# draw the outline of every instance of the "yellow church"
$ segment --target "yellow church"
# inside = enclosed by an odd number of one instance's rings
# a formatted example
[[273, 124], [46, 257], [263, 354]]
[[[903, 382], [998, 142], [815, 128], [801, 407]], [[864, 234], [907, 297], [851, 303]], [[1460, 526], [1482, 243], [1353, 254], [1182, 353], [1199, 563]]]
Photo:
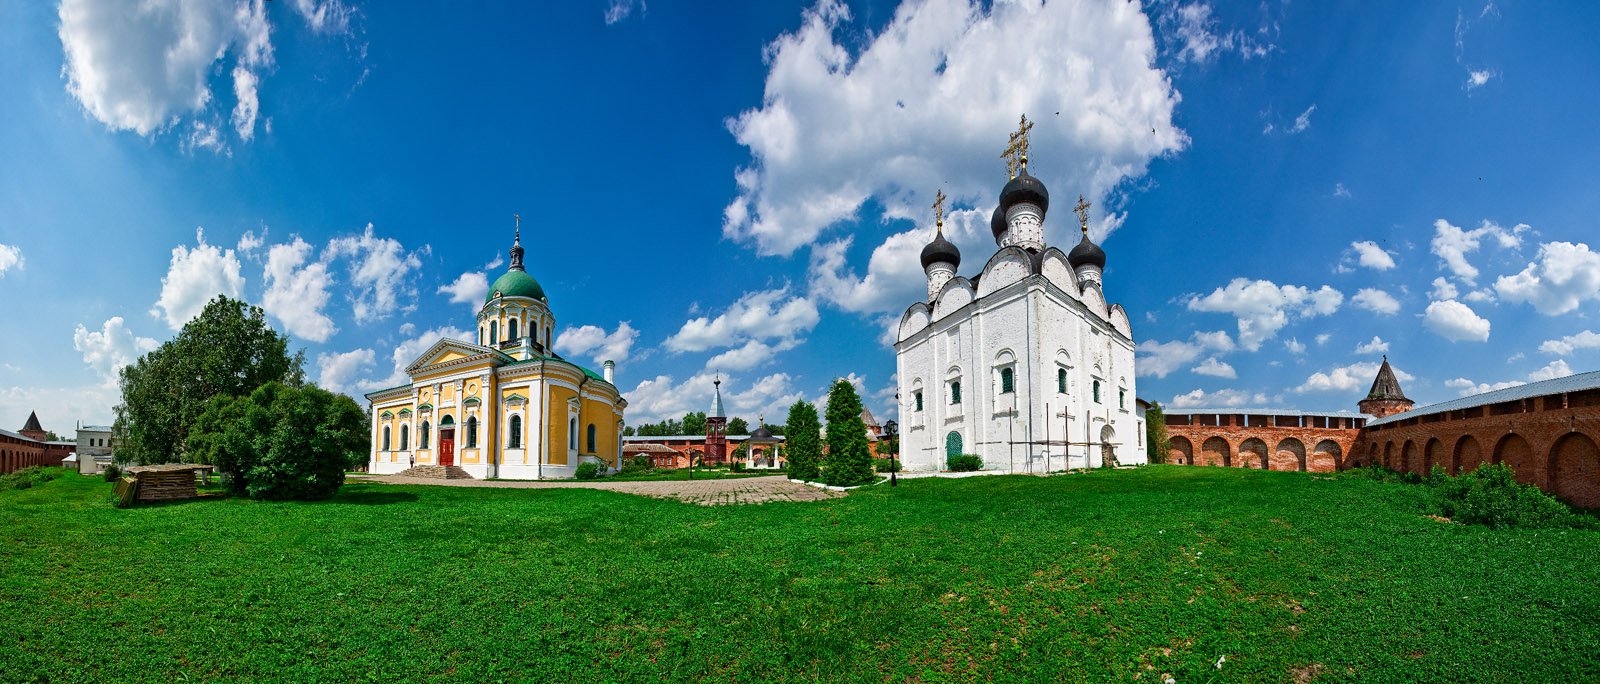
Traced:
[[493, 282], [476, 319], [477, 343], [441, 338], [405, 369], [411, 383], [366, 394], [371, 405], [372, 443], [369, 471], [380, 475], [412, 471], [422, 476], [521, 479], [571, 478], [583, 461], [596, 461], [609, 468], [620, 466], [624, 408], [628, 404], [614, 384], [614, 362], [606, 360], [602, 375], [563, 358], [552, 349], [556, 324], [543, 288], [524, 268], [519, 226], [510, 254], [509, 270]]

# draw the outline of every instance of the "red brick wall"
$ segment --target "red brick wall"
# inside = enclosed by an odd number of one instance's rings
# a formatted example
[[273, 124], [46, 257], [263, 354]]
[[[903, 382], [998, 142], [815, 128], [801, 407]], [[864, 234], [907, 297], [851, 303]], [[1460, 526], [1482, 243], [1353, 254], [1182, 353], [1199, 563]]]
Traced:
[[55, 457], [54, 463], [47, 457], [45, 445], [39, 442], [0, 435], [0, 474], [13, 472], [20, 469], [33, 466], [59, 465], [65, 453]]
[[1225, 425], [1221, 426], [1173, 425], [1169, 423], [1167, 430], [1172, 447], [1169, 463], [1188, 465], [1209, 465], [1296, 471], [1327, 472], [1336, 471], [1354, 444], [1358, 430], [1350, 428], [1336, 428]]

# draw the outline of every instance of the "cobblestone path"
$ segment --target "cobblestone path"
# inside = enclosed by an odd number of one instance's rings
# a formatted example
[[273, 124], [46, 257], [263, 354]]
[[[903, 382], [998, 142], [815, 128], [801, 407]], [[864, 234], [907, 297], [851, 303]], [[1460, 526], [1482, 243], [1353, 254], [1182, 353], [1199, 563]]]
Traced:
[[682, 481], [604, 482], [476, 480], [451, 480], [390, 476], [351, 476], [355, 479], [392, 484], [411, 484], [441, 486], [537, 489], [572, 488], [598, 489], [658, 498], [666, 498], [702, 505], [757, 504], [773, 501], [814, 501], [844, 496], [844, 493], [793, 483], [780, 476]]

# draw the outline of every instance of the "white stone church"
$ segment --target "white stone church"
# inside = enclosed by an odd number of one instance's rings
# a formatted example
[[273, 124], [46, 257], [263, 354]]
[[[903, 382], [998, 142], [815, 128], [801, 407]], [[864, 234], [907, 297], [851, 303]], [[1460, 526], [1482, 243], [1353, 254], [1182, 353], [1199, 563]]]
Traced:
[[1128, 316], [1121, 305], [1107, 305], [1101, 278], [1106, 254], [1087, 237], [1087, 204], [1080, 199], [1078, 210], [1083, 238], [1068, 254], [1044, 243], [1044, 222], [1050, 201], [1045, 185], [1027, 173], [1024, 141], [1018, 172], [1004, 187], [990, 223], [998, 248], [972, 279], [957, 275], [961, 254], [942, 234], [942, 214], [934, 240], [920, 254], [928, 284], [928, 301], [911, 304], [901, 318], [896, 341], [902, 466], [911, 471], [945, 470], [949, 455], [981, 455], [985, 470], [1040, 473], [1068, 468], [1097, 467], [1109, 461], [1125, 465], [1146, 463], [1143, 416], [1136, 405], [1135, 348]]

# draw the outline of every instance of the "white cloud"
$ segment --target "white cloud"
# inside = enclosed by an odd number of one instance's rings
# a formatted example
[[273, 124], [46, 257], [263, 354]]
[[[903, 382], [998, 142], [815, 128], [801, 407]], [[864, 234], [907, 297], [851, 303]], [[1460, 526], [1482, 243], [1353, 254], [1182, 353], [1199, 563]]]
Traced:
[[714, 378], [721, 377], [725, 406], [730, 416], [739, 416], [753, 422], [757, 415], [764, 414], [768, 422], [777, 424], [784, 421], [789, 406], [804, 397], [804, 393], [796, 389], [792, 377], [784, 373], [774, 373], [760, 378], [746, 387], [738, 376], [718, 375], [705, 370], [677, 384], [671, 375], [662, 375], [642, 381], [632, 390], [626, 393], [629, 403], [627, 420], [633, 425], [655, 422], [668, 418], [679, 419], [689, 412], [707, 410], [711, 404]]
[[20, 270], [24, 264], [24, 260], [20, 248], [15, 246], [0, 244], [0, 278], [3, 278], [6, 273], [14, 269]]
[[[1339, 392], [1350, 393], [1368, 388], [1376, 377], [1381, 364], [1374, 362], [1359, 362], [1341, 367], [1335, 367], [1325, 371], [1318, 371], [1309, 376], [1304, 384], [1294, 390], [1299, 393], [1314, 392]], [[1390, 366], [1399, 381], [1408, 383], [1416, 377], [1394, 366]]]
[[1373, 288], [1362, 288], [1351, 299], [1351, 303], [1356, 306], [1383, 315], [1394, 315], [1400, 310], [1400, 303], [1392, 296], [1385, 291]]
[[1445, 381], [1445, 386], [1458, 390], [1458, 395], [1463, 397], [1526, 384], [1522, 381], [1509, 381], [1494, 383], [1477, 383], [1462, 377]]
[[120, 402], [120, 390], [115, 382], [99, 382], [75, 387], [65, 387], [55, 384], [43, 387], [0, 387], [0, 424], [13, 427], [21, 426], [31, 411], [36, 411], [44, 428], [63, 434], [70, 432], [77, 421], [81, 420], [86, 424], [112, 424], [114, 406]]
[[1289, 130], [1289, 134], [1298, 134], [1310, 128], [1310, 116], [1316, 109], [1316, 105], [1312, 104], [1298, 116], [1296, 118], [1293, 125]]
[[1208, 349], [1223, 352], [1234, 351], [1235, 343], [1225, 331], [1202, 331], [1194, 333], [1193, 338], [1196, 343]]
[[1531, 372], [1528, 377], [1530, 381], [1540, 381], [1569, 376], [1574, 374], [1564, 359], [1555, 359], [1543, 367]]
[[558, 335], [554, 348], [567, 357], [591, 356], [596, 364], [601, 364], [608, 359], [620, 364], [629, 359], [631, 348], [640, 334], [625, 321], [619, 323], [615, 331], [608, 333], [600, 326], [588, 325], [565, 329]]
[[343, 34], [349, 32], [351, 19], [354, 11], [340, 0], [293, 0], [292, 6], [304, 19], [314, 33]]
[[462, 303], [468, 305], [475, 313], [483, 307], [488, 292], [489, 284], [485, 272], [467, 272], [460, 275], [454, 282], [439, 287], [436, 293], [449, 295], [449, 302], [454, 303]]
[[1324, 346], [1330, 341], [1332, 336], [1331, 333], [1321, 333], [1315, 336], [1315, 341], [1318, 346]]
[[1284, 346], [1290, 353], [1298, 355], [1304, 354], [1306, 350], [1306, 346], [1295, 338], [1291, 338], [1284, 341]]
[[1176, 48], [1172, 57], [1181, 62], [1204, 63], [1221, 54], [1236, 50], [1245, 60], [1267, 55], [1276, 46], [1250, 36], [1240, 30], [1222, 30], [1213, 15], [1213, 8], [1208, 2], [1199, 1], [1186, 4], [1174, 2], [1149, 3], [1151, 9], [1159, 11], [1156, 22], [1165, 41]]
[[335, 239], [330, 241], [324, 254], [324, 260], [340, 257], [352, 258], [350, 269], [353, 311], [357, 322], [367, 322], [384, 318], [395, 313], [405, 313], [414, 310], [417, 292], [410, 274], [420, 268], [421, 263], [415, 253], [408, 253], [400, 242], [394, 239], [375, 237], [373, 226], [369, 222], [362, 235]]
[[1355, 353], [1360, 354], [1378, 354], [1387, 353], [1390, 348], [1390, 344], [1376, 335], [1369, 341], [1358, 345], [1355, 349]]
[[1216, 357], [1210, 357], [1195, 367], [1191, 369], [1191, 372], [1200, 375], [1231, 379], [1237, 379], [1237, 374], [1234, 368], [1230, 365], [1224, 362], [1219, 361]]
[[1459, 291], [1457, 287], [1445, 278], [1441, 276], [1435, 278], [1432, 282], [1433, 289], [1429, 297], [1434, 300], [1445, 300], [1456, 299], [1459, 295]]
[[307, 263], [314, 248], [295, 235], [292, 242], [273, 246], [269, 250], [264, 272], [265, 290], [262, 301], [262, 308], [281, 322], [290, 333], [309, 341], [325, 343], [337, 330], [333, 322], [322, 310], [329, 300], [332, 281], [328, 263], [320, 261]]
[[1424, 315], [1424, 326], [1440, 336], [1453, 341], [1476, 341], [1483, 342], [1488, 340], [1491, 326], [1489, 321], [1479, 316], [1469, 306], [1453, 300], [1432, 302], [1427, 308]]
[[1146, 340], [1139, 343], [1136, 348], [1138, 355], [1135, 368], [1137, 376], [1151, 376], [1162, 378], [1194, 361], [1202, 354], [1203, 348], [1199, 345], [1177, 340], [1162, 343], [1151, 340]]
[[1541, 244], [1535, 260], [1519, 273], [1498, 278], [1494, 286], [1495, 291], [1507, 301], [1528, 303], [1544, 315], [1560, 315], [1577, 309], [1584, 300], [1600, 299], [1600, 253], [1593, 252], [1585, 243], [1552, 242]]
[[1481, 70], [1469, 70], [1465, 87], [1469, 92], [1485, 85], [1492, 79], [1499, 74], [1492, 69], [1483, 69]]
[[[821, 239], [830, 228], [853, 221], [869, 199], [883, 206], [886, 218], [925, 222], [933, 189], [942, 188], [957, 206], [986, 218], [1004, 176], [997, 154], [1024, 111], [1034, 120], [1032, 171], [1050, 186], [1102, 199], [1126, 178], [1142, 175], [1152, 159], [1187, 146], [1187, 136], [1171, 122], [1178, 96], [1166, 74], [1154, 64], [1155, 48], [1149, 23], [1136, 4], [1044, 3], [1037, 0], [993, 4], [943, 0], [901, 4], [890, 23], [862, 45], [844, 3], [825, 0], [803, 15], [801, 26], [767, 46], [768, 73], [761, 105], [728, 120], [728, 128], [753, 157], [750, 165], [737, 171], [738, 196], [724, 209], [724, 235], [753, 245], [763, 255], [787, 255], [804, 245], [821, 244], [832, 250], [812, 255], [813, 289], [821, 297], [858, 311], [885, 311], [891, 298], [872, 293], [878, 287], [897, 294], [896, 309], [924, 286], [914, 253], [929, 239], [926, 227], [898, 232], [872, 249], [865, 276], [850, 272], [839, 243]], [[1057, 243], [1073, 236], [1076, 221], [1046, 222]], [[1121, 220], [1104, 216], [1092, 228], [1101, 237]]]
[[1542, 343], [1539, 348], [1541, 352], [1564, 356], [1581, 349], [1600, 349], [1600, 334], [1593, 331], [1587, 330], [1557, 339], [1548, 340]]
[[1375, 242], [1370, 240], [1351, 243], [1350, 248], [1356, 254], [1357, 262], [1360, 266], [1380, 271], [1392, 270], [1396, 265], [1391, 253], [1385, 250]]
[[790, 296], [788, 287], [770, 290], [746, 292], [723, 313], [713, 318], [702, 316], [688, 320], [679, 331], [665, 341], [664, 346], [672, 352], [695, 352], [740, 345], [750, 340], [793, 340], [811, 331], [821, 319], [815, 304], [803, 296]]
[[1269, 281], [1235, 278], [1226, 286], [1204, 297], [1193, 295], [1189, 297], [1187, 307], [1194, 311], [1229, 313], [1236, 317], [1238, 325], [1237, 341], [1240, 347], [1250, 351], [1257, 351], [1263, 342], [1274, 337], [1288, 322], [1291, 314], [1303, 318], [1328, 315], [1336, 312], [1343, 300], [1342, 294], [1326, 285], [1315, 291], [1299, 286], [1279, 286]]
[[1525, 224], [1520, 224], [1508, 230], [1487, 220], [1477, 229], [1465, 230], [1439, 218], [1435, 222], [1435, 235], [1430, 244], [1432, 253], [1439, 257], [1444, 268], [1465, 282], [1472, 283], [1480, 272], [1467, 259], [1467, 255], [1477, 251], [1484, 238], [1491, 238], [1503, 249], [1517, 249], [1521, 244], [1520, 234], [1530, 228]]
[[705, 362], [705, 369], [712, 370], [745, 371], [769, 362], [777, 353], [796, 347], [798, 342], [794, 340], [780, 341], [770, 345], [758, 340], [749, 340], [742, 346], [733, 348], [712, 357]]
[[262, 234], [258, 236], [251, 230], [247, 230], [240, 238], [236, 246], [237, 252], [241, 255], [253, 255], [254, 252], [265, 245], [268, 232], [264, 227]]
[[1234, 408], [1243, 407], [1251, 404], [1262, 405], [1269, 403], [1269, 398], [1264, 394], [1231, 389], [1224, 389], [1209, 393], [1198, 388], [1187, 393], [1174, 396], [1169, 406], [1180, 409], [1207, 408]]
[[165, 320], [171, 329], [178, 330], [201, 311], [209, 300], [219, 294], [240, 300], [245, 281], [241, 273], [241, 265], [233, 249], [225, 250], [205, 242], [202, 228], [196, 230], [196, 246], [192, 249], [180, 244], [172, 250], [168, 273], [163, 277], [161, 293], [150, 314]]
[[611, 0], [604, 15], [605, 23], [611, 25], [621, 22], [633, 14], [636, 8], [642, 14], [648, 9], [644, 0]]
[[1466, 293], [1461, 299], [1466, 302], [1470, 302], [1476, 304], [1493, 304], [1496, 300], [1495, 295], [1489, 289], [1480, 289]]
[[396, 346], [391, 355], [393, 366], [391, 374], [384, 378], [369, 380], [360, 384], [359, 390], [374, 390], [407, 384], [411, 381], [404, 369], [417, 360], [419, 356], [442, 339], [451, 339], [469, 342], [476, 338], [473, 334], [452, 326], [443, 326], [402, 341]]
[[253, 131], [258, 104], [255, 96], [259, 73], [273, 64], [270, 31], [263, 0], [247, 0], [240, 2], [194, 2], [182, 0], [147, 0], [139, 3], [116, 0], [63, 0], [60, 6], [58, 35], [66, 58], [63, 70], [68, 90], [94, 118], [113, 130], [130, 130], [144, 136], [170, 127], [183, 117], [204, 111], [214, 99], [208, 83], [215, 64], [231, 53], [237, 66], [232, 72], [238, 104], [234, 113], [235, 124], [246, 141]]
[[1335, 186], [1333, 193], [1333, 196], [1339, 198], [1350, 198], [1354, 195], [1339, 181]]
[[319, 371], [318, 384], [323, 388], [333, 392], [352, 393], [356, 390], [354, 384], [358, 376], [375, 363], [375, 354], [373, 350], [364, 348], [342, 353], [319, 353], [316, 360]]
[[231, 157], [231, 148], [223, 141], [222, 133], [216, 125], [209, 124], [203, 121], [196, 120], [191, 122], [190, 132], [180, 139], [180, 148], [186, 153], [191, 153], [196, 149], [202, 149], [224, 156]]
[[80, 324], [76, 327], [73, 338], [74, 348], [82, 354], [84, 362], [103, 378], [106, 384], [114, 387], [118, 385], [118, 374], [122, 368], [133, 363], [138, 357], [157, 348], [158, 344], [154, 339], [138, 337], [126, 328], [124, 319], [118, 316], [105, 320], [100, 331], [91, 331]]

